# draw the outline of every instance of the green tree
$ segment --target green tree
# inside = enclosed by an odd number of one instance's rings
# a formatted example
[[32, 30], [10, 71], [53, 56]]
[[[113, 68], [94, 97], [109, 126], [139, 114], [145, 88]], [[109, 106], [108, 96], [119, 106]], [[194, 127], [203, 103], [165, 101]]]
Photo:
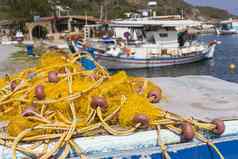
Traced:
[[[98, 18], [109, 19], [115, 18], [119, 18], [123, 17], [125, 12], [134, 12], [138, 10], [138, 9], [142, 9], [147, 8], [147, 2], [150, 0], [0, 0], [0, 16], [7, 16], [8, 18], [20, 20], [28, 20], [26, 21], [32, 20], [33, 15], [46, 16], [50, 16], [55, 15], [55, 6], [58, 5], [71, 8], [71, 14], [76, 15], [83, 15], [87, 14], [89, 16], [94, 16]], [[190, 18], [190, 15], [192, 15], [192, 18], [201, 15], [205, 17], [218, 18], [217, 13], [220, 13], [221, 10], [208, 8], [204, 7], [195, 7], [190, 5], [183, 0], [157, 0], [158, 4], [155, 8], [159, 16], [160, 15], [177, 14], [183, 10], [185, 15]], [[232, 15], [226, 12], [222, 13], [228, 17]], [[190, 13], [197, 13], [195, 15]], [[193, 11], [196, 10], [196, 12]]]
[[50, 14], [51, 10], [48, 0], [4, 0], [3, 5], [4, 3], [4, 7], [2, 9], [7, 13], [7, 17], [12, 19], [15, 20], [32, 20], [32, 19], [34, 15], [45, 16]]

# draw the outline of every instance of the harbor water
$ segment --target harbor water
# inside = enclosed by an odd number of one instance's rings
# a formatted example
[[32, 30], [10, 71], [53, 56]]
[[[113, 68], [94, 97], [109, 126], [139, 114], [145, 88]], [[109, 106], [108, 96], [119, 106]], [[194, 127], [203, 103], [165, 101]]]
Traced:
[[[211, 40], [217, 40], [222, 42], [222, 44], [218, 45], [216, 48], [215, 55], [214, 59], [202, 61], [196, 63], [188, 64], [173, 66], [159, 68], [147, 69], [142, 69], [128, 70], [127, 72], [131, 75], [135, 76], [154, 77], [168, 77], [166, 76], [175, 77], [189, 75], [208, 75], [216, 77], [225, 80], [238, 83], [238, 35], [229, 35], [225, 36], [211, 35], [203, 35], [199, 37], [199, 41], [200, 40], [204, 42], [207, 42]], [[234, 70], [229, 69], [229, 64], [234, 64], [237, 66], [237, 70], [233, 69]]]
[[[139, 69], [127, 70], [128, 74], [135, 76], [152, 77], [175, 77], [189, 75], [208, 75], [216, 77], [224, 80], [238, 83], [238, 39], [238, 35], [216, 36], [218, 35], [203, 35], [199, 37], [199, 41], [207, 42], [211, 40], [217, 40], [223, 42], [216, 47], [215, 53], [215, 57], [210, 60], [206, 60], [194, 63], [181, 65], [172, 66], [157, 68], [143, 69]], [[18, 71], [32, 64], [26, 64], [26, 62], [12, 61], [9, 57], [12, 55], [10, 54], [20, 50], [12, 46], [8, 46], [0, 45], [0, 75], [4, 75], [6, 73], [13, 73]], [[230, 64], [235, 64], [237, 68], [232, 70], [228, 68]]]

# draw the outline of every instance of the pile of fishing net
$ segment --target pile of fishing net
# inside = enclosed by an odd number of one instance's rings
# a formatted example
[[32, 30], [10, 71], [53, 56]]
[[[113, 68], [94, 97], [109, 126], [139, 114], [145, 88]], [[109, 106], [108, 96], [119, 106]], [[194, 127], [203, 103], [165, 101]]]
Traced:
[[[66, 158], [72, 148], [81, 158], [85, 157], [80, 150], [80, 146], [75, 143], [73, 139], [79, 137], [90, 136], [94, 136], [102, 134], [119, 135], [129, 135], [137, 131], [151, 129], [155, 129], [159, 132], [160, 127], [170, 130], [181, 135], [183, 140], [189, 141], [195, 137], [211, 145], [219, 152], [213, 144], [207, 140], [201, 135], [200, 130], [208, 130], [220, 136], [224, 131], [224, 123], [219, 120], [209, 123], [204, 122], [193, 119], [188, 119], [168, 112], [163, 110], [154, 103], [159, 103], [164, 98], [164, 94], [160, 87], [143, 78], [139, 78], [129, 77], [125, 72], [121, 72], [111, 75], [102, 67], [94, 61], [96, 68], [92, 70], [85, 69], [80, 63], [80, 59], [85, 58], [93, 59], [83, 54], [76, 54], [70, 55], [65, 53], [53, 51], [44, 54], [39, 61], [38, 66], [24, 70], [12, 76], [5, 77], [0, 80], [0, 113], [1, 129], [2, 127], [0, 144], [12, 148], [13, 154], [12, 158], [16, 158], [16, 150], [30, 156], [38, 157], [44, 159], [54, 156], [60, 149], [64, 149], [61, 158]], [[36, 152], [37, 146], [46, 144], [42, 152]], [[52, 141], [56, 141], [54, 147], [49, 149], [47, 145]], [[22, 147], [22, 143], [30, 143], [35, 146], [27, 147]], [[159, 146], [166, 147], [160, 141]], [[165, 151], [165, 156], [169, 156]]]

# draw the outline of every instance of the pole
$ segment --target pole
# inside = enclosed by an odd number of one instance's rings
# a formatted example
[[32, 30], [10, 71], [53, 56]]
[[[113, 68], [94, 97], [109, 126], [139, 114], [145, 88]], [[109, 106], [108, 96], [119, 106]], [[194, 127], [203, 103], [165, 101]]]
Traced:
[[104, 9], [102, 3], [100, 6], [100, 21], [102, 21], [103, 17], [103, 11]]

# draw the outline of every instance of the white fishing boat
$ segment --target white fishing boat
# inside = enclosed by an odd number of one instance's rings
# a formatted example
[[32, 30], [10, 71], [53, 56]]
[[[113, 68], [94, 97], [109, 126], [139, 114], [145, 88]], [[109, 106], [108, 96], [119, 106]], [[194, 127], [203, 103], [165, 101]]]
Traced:
[[231, 17], [231, 19], [223, 21], [221, 21], [220, 26], [218, 29], [219, 31], [219, 35], [225, 35], [238, 34], [238, 19], [232, 19]]
[[[159, 67], [173, 65], [183, 64], [195, 62], [206, 59], [213, 58], [216, 45], [220, 42], [212, 41], [206, 44], [198, 42], [194, 36], [187, 31], [187, 26], [196, 26], [201, 24], [195, 21], [187, 20], [162, 20], [146, 18], [137, 18], [135, 19], [114, 21], [109, 25], [112, 29], [114, 33], [113, 38], [116, 43], [108, 45], [103, 44], [104, 48], [93, 45], [91, 45], [102, 51], [96, 51], [96, 60], [101, 64], [109, 69], [125, 69], [144, 68]], [[177, 31], [182, 30], [184, 31]]]

